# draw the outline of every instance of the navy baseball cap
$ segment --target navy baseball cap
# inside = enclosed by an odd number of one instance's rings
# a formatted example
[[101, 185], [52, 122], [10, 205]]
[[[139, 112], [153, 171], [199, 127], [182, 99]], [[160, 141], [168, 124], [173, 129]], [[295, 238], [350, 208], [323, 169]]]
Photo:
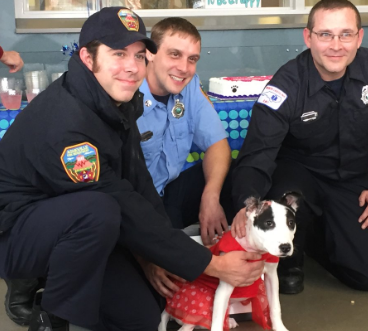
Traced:
[[109, 47], [113, 49], [122, 49], [135, 42], [140, 41], [144, 43], [150, 52], [155, 54], [157, 50], [156, 44], [151, 39], [146, 36], [146, 31], [145, 26], [142, 20], [139, 16], [129, 9], [124, 7], [106, 7], [92, 15], [86, 20], [82, 27], [79, 38], [79, 48], [83, 47], [91, 41], [97, 40]]

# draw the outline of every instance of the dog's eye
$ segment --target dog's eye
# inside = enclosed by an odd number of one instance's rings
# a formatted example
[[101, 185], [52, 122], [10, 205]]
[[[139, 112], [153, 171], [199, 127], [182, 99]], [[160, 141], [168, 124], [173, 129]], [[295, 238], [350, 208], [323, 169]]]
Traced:
[[288, 226], [290, 227], [294, 227], [295, 225], [295, 221], [293, 219], [289, 219], [291, 220], [288, 220]]
[[275, 226], [274, 222], [271, 220], [267, 220], [266, 223], [267, 227], [269, 227], [270, 228]]

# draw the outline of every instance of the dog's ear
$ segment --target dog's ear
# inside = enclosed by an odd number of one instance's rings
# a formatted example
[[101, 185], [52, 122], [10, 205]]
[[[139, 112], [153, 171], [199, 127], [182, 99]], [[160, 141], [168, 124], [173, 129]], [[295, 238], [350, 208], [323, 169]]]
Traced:
[[247, 213], [248, 212], [253, 212], [253, 211], [258, 209], [260, 205], [260, 198], [250, 197], [246, 199], [244, 203], [245, 203]]
[[284, 194], [280, 200], [280, 203], [288, 206], [297, 211], [298, 208], [300, 204], [302, 198], [302, 194], [298, 192], [288, 192]]

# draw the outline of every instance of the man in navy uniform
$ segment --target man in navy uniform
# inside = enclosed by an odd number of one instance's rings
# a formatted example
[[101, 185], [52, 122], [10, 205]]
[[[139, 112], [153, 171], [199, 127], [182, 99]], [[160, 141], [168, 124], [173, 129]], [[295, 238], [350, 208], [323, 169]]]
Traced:
[[80, 49], [69, 61], [69, 70], [34, 99], [18, 116], [0, 143], [0, 276], [7, 279], [46, 278], [43, 294], [37, 293], [29, 331], [48, 330], [68, 330], [68, 322], [96, 331], [121, 330], [156, 330], [160, 319], [160, 298], [152, 288], [156, 279], [155, 272], [162, 269], [180, 279], [192, 280], [202, 273], [213, 275], [234, 285], [252, 284], [260, 275], [263, 267], [261, 262], [248, 263], [248, 259], [258, 259], [257, 253], [232, 252], [219, 257], [213, 256], [207, 248], [198, 244], [181, 231], [172, 228], [145, 164], [140, 144], [141, 136], [135, 123], [143, 111], [143, 95], [137, 90], [146, 74], [146, 47], [153, 55], [156, 51], [156, 44], [147, 37], [143, 20], [127, 8], [112, 7], [103, 9], [88, 18], [82, 28], [79, 41]]
[[[238, 210], [242, 209], [244, 199], [250, 195], [274, 198], [290, 190], [300, 190], [304, 196], [304, 203], [297, 211], [297, 228], [295, 240], [296, 256], [281, 261], [279, 267], [280, 291], [284, 293], [298, 293], [303, 290], [303, 255], [304, 247], [335, 276], [346, 285], [359, 290], [368, 290], [368, 207], [368, 50], [361, 47], [364, 32], [362, 28], [360, 15], [356, 7], [348, 0], [322, 0], [313, 7], [303, 34], [308, 49], [282, 67], [274, 76], [254, 106], [248, 132], [237, 161], [233, 179], [233, 197]], [[241, 225], [245, 222], [242, 211], [233, 223], [233, 232], [241, 235]], [[311, 220], [319, 216], [313, 225], [317, 227], [314, 232], [306, 231]], [[312, 237], [306, 241], [306, 233], [312, 233]]]

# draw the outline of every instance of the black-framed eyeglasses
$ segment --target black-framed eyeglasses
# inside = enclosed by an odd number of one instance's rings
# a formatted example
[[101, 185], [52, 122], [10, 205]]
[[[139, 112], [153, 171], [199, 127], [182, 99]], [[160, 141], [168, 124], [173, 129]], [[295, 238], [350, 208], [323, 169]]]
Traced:
[[353, 41], [356, 35], [358, 35], [359, 31], [355, 33], [349, 32], [344, 32], [340, 34], [336, 35], [333, 34], [329, 32], [316, 32], [312, 30], [310, 31], [315, 34], [316, 34], [319, 41], [325, 42], [329, 42], [331, 41], [337, 36], [341, 42], [348, 43]]

